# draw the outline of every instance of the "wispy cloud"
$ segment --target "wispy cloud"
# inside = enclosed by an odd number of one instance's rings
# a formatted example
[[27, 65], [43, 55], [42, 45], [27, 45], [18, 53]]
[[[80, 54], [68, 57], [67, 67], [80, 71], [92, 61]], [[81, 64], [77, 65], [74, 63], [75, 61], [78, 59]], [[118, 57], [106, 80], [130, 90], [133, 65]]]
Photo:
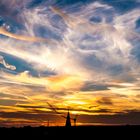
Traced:
[[7, 31], [6, 32], [6, 28], [5, 30], [2, 26], [0, 29], [0, 34], [5, 35], [5, 36], [13, 38], [19, 40], [23, 41], [36, 42], [48, 42], [50, 41], [44, 38], [43, 40], [43, 38], [35, 37], [31, 37], [27, 36], [19, 35], [14, 34]]
[[[1, 51], [0, 62], [1, 66], [8, 70], [1, 69], [0, 74], [0, 95], [1, 101], [0, 106], [3, 112], [1, 118], [10, 118], [13, 122], [14, 115], [16, 118], [24, 119], [21, 114], [24, 114], [27, 120], [35, 121], [40, 113], [45, 119], [44, 112], [56, 114], [47, 104], [47, 102], [54, 105], [61, 113], [65, 113], [68, 107], [71, 108], [71, 112], [83, 115], [110, 115], [115, 115], [118, 113], [126, 113], [126, 108], [133, 110], [139, 110], [139, 89], [140, 79], [139, 74], [140, 70], [139, 63], [140, 62], [139, 47], [140, 35], [136, 28], [140, 17], [139, 14], [140, 10], [136, 7], [129, 10], [123, 11], [117, 10], [113, 3], [103, 1], [97, 2], [91, 2], [86, 4], [78, 3], [62, 6], [49, 1], [39, 5], [34, 6], [30, 6], [30, 1], [21, 1], [20, 3], [16, 0], [6, 0], [2, 0], [0, 3], [3, 7], [3, 11], [8, 11], [0, 13], [0, 22], [1, 26], [0, 31], [0, 53]], [[32, 69], [26, 69], [26, 65], [22, 68], [24, 62], [28, 64]], [[35, 76], [33, 70], [35, 70], [37, 74]], [[10, 59], [6, 59], [10, 55]], [[20, 63], [17, 64], [18, 59]]]
[[2, 56], [0, 56], [0, 64], [1, 64], [6, 68], [11, 70], [15, 70], [17, 68], [15, 66], [11, 65], [10, 65], [7, 63], [6, 62]]

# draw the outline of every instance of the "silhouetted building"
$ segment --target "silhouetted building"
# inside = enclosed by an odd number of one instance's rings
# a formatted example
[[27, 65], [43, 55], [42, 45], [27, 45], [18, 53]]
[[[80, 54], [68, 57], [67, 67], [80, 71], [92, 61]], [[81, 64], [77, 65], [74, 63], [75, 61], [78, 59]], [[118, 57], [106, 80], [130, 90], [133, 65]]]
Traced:
[[65, 126], [67, 127], [71, 127], [71, 120], [69, 110], [66, 118], [66, 122]]

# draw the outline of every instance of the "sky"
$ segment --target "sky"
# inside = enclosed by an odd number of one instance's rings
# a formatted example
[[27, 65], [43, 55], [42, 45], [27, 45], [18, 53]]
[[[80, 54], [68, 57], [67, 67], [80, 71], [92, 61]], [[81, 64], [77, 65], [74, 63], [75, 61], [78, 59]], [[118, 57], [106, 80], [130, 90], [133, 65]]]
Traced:
[[24, 126], [29, 125], [34, 126], [47, 125], [56, 126], [65, 125], [65, 117], [69, 108], [72, 120], [77, 116], [77, 125], [101, 125], [140, 124], [140, 43], [140, 0], [0, 0], [0, 126], [8, 127], [15, 126]]

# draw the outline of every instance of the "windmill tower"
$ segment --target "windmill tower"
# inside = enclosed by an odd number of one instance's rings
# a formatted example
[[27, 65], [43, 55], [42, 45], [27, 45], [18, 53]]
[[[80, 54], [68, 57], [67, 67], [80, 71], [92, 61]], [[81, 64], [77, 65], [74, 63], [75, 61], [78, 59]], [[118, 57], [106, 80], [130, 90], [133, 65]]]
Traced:
[[73, 118], [72, 118], [74, 122], [74, 126], [76, 126], [77, 118], [78, 115], [77, 115]]
[[71, 120], [69, 110], [68, 111], [66, 119], [66, 123], [65, 126], [67, 127], [71, 127]]
[[50, 125], [50, 121], [48, 119], [47, 126], [48, 128]]
[[70, 113], [68, 108], [68, 111], [67, 116], [62, 115], [62, 113], [58, 112], [56, 107], [47, 102], [47, 103], [52, 111], [53, 111], [57, 114], [58, 114], [62, 117], [66, 119], [65, 127], [66, 126], [67, 127], [71, 127], [72, 125], [71, 124], [71, 120], [75, 121], [74, 122], [74, 126], [76, 126], [77, 119], [78, 115], [74, 115], [76, 116], [73, 118], [70, 117]]

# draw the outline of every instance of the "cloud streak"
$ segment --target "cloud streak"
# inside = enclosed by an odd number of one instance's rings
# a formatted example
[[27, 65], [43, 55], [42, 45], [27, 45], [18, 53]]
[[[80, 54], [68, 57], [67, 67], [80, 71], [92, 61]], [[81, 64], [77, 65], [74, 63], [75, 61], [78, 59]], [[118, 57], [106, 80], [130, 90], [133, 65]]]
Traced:
[[5, 30], [2, 26], [0, 29], [0, 34], [4, 35], [11, 38], [23, 41], [36, 42], [44, 42], [48, 43], [49, 41], [49, 40], [37, 37], [31, 37], [27, 36], [19, 35], [14, 34], [7, 31], [6, 32], [6, 28]]
[[[140, 70], [139, 63], [139, 46], [140, 36], [138, 31], [139, 27], [139, 8], [135, 7], [129, 10], [124, 10], [120, 11], [114, 3], [102, 1], [98, 2], [90, 2], [86, 4], [76, 3], [63, 6], [46, 1], [41, 4], [30, 5], [30, 1], [22, 1], [18, 6], [18, 1], [14, 1], [6, 6], [6, 5], [9, 0], [3, 1], [0, 4], [4, 5], [3, 10], [8, 9], [7, 12], [1, 12], [0, 19], [1, 28], [0, 29], [0, 54], [1, 52], [0, 63], [2, 68], [0, 72], [0, 97], [2, 101], [0, 107], [4, 113], [1, 117], [2, 120], [12, 114], [11, 120], [12, 122], [14, 117], [22, 119], [22, 113], [25, 114], [27, 121], [36, 121], [31, 119], [33, 113], [37, 114], [34, 118], [45, 113], [51, 113], [56, 117], [57, 114], [47, 103], [53, 104], [59, 111], [61, 113], [65, 115], [67, 108], [71, 108], [71, 113], [74, 114], [87, 115], [86, 117], [98, 115], [115, 115], [127, 112], [126, 107], [130, 110], [139, 110], [139, 91], [140, 79], [139, 74]], [[8, 28], [4, 28], [7, 24]], [[17, 6], [17, 12], [15, 10]]]
[[6, 62], [3, 57], [4, 56], [0, 56], [0, 64], [3, 64], [4, 67], [11, 70], [16, 70], [16, 67], [7, 63]]

